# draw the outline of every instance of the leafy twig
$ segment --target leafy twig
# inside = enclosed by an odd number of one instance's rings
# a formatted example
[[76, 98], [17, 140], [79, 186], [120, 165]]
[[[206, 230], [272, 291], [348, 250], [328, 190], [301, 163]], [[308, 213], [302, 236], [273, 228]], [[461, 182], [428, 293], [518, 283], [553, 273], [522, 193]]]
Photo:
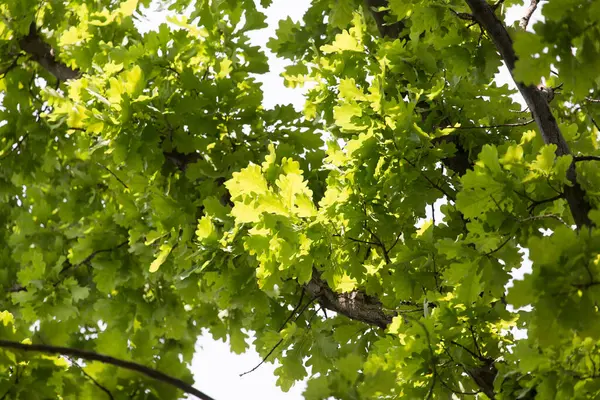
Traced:
[[419, 170], [419, 172], [428, 182], [432, 187], [438, 190], [443, 194], [449, 199], [453, 201], [455, 201], [455, 197], [454, 195], [449, 193], [442, 187], [435, 183], [420, 169], [416, 167], [416, 165], [405, 157], [403, 159], [408, 163], [414, 168]]
[[84, 370], [84, 368], [80, 366], [77, 362], [70, 357], [66, 358], [81, 371], [84, 376], [88, 379], [96, 386], [101, 390], [106, 393], [110, 400], [114, 400], [114, 397], [110, 391], [106, 387], [101, 384]]
[[0, 79], [5, 78], [8, 73], [10, 71], [18, 66], [18, 60], [20, 56], [21, 55], [17, 55], [13, 61], [1, 72], [0, 73]]
[[[241, 377], [251, 373], [258, 369], [261, 365], [262, 366], [275, 351], [283, 342], [284, 340], [285, 339], [281, 338], [263, 359], [254, 367], [252, 369], [242, 373], [239, 376]], [[318, 297], [315, 297], [309, 301], [302, 309], [298, 314], [294, 320], [295, 321], [299, 320], [298, 319], [304, 312]]]
[[97, 250], [93, 252], [82, 261], [80, 263], [74, 264], [69, 264], [64, 267], [59, 273], [59, 275], [64, 273], [68, 270], [74, 267], [78, 267], [80, 266], [88, 263], [95, 257], [99, 254], [116, 250], [128, 244], [129, 242], [130, 241], [126, 240], [125, 241], [121, 243], [114, 247], [110, 248]]
[[455, 394], [463, 395], [467, 395], [474, 396], [482, 392], [481, 390], [474, 392], [465, 392], [457, 390], [456, 390], [451, 387], [440, 377], [439, 379], [440, 383], [450, 391]]
[[391, 263], [391, 260], [389, 256], [388, 251], [383, 243], [380, 238], [376, 235], [374, 233], [365, 223], [365, 228], [371, 235], [371, 236], [375, 238], [377, 242], [377, 245], [382, 249], [385, 261], [389, 264]]
[[478, 355], [467, 347], [453, 340], [451, 340], [450, 343], [462, 348], [475, 358], [481, 361], [486, 361], [486, 358]]
[[278, 332], [282, 332], [281, 331], [294, 316], [300, 307], [302, 303], [305, 294], [305, 290], [306, 289], [302, 288], [300, 298], [296, 306], [285, 321], [278, 330]]
[[127, 185], [110, 169], [104, 165], [98, 162], [96, 162], [96, 164], [108, 171], [112, 176], [126, 188], [129, 189]]
[[10, 145], [10, 149], [5, 149], [6, 153], [0, 156], [0, 160], [2, 160], [14, 153], [14, 151], [18, 149], [28, 136], [28, 134], [23, 134], [25, 135], [20, 136], [19, 140], [16, 142]]

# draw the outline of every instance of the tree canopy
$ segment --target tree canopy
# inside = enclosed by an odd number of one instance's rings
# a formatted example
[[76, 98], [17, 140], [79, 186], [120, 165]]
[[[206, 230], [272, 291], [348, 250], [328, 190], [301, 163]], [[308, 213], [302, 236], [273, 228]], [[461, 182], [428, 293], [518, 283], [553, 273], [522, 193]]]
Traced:
[[[193, 382], [189, 367], [197, 337], [205, 330], [240, 354], [252, 343], [266, 362], [278, 362], [278, 385], [284, 390], [307, 378], [306, 399], [596, 399], [600, 397], [600, 161], [600, 0], [547, 1], [541, 21], [527, 27], [539, 0], [531, 0], [520, 21], [506, 25], [505, 11], [522, 0], [314, 0], [300, 22], [284, 19], [267, 45], [273, 53], [292, 62], [281, 76], [288, 87], [307, 87], [306, 103], [301, 113], [290, 106], [264, 107], [259, 75], [270, 70], [264, 51], [249, 43], [248, 32], [266, 27], [263, 11], [271, 0], [174, 0], [158, 2], [176, 16], [150, 33], [140, 33], [133, 20], [151, 0], [0, 0], [0, 399], [178, 399], [186, 392], [209, 399]], [[503, 64], [513, 77], [519, 92], [493, 80]], [[510, 285], [511, 274], [529, 257], [532, 271]], [[527, 107], [513, 100], [518, 92]], [[517, 327], [527, 333], [515, 338]]]

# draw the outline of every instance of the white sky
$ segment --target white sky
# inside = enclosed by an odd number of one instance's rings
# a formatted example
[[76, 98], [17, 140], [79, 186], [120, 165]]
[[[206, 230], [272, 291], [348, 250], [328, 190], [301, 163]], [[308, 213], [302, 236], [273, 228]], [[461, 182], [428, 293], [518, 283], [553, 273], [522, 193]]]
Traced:
[[[266, 363], [252, 373], [240, 378], [240, 374], [251, 369], [261, 361], [260, 357], [251, 347], [245, 354], [239, 355], [230, 352], [228, 343], [213, 340], [209, 334], [203, 334], [198, 340], [192, 366], [195, 379], [195, 387], [217, 400], [233, 399], [296, 400], [303, 399], [302, 393], [305, 388], [305, 382], [297, 383], [289, 392], [284, 393], [276, 386], [275, 365]], [[301, 90], [286, 88], [280, 75], [286, 65], [285, 61], [275, 57], [265, 46], [269, 38], [274, 36], [279, 20], [290, 17], [297, 22], [308, 8], [311, 0], [274, 0], [272, 6], [266, 10], [268, 28], [253, 32], [249, 35], [253, 44], [262, 46], [269, 57], [270, 72], [256, 78], [263, 83], [264, 97], [264, 105], [269, 108], [277, 104], [293, 104], [297, 110], [303, 109], [304, 99]], [[152, 8], [143, 12], [144, 19], [137, 25], [143, 32], [157, 27], [160, 23], [165, 22], [166, 12]], [[516, 6], [508, 10], [506, 22], [510, 26], [521, 17], [526, 6]], [[511, 88], [516, 88], [507, 70], [504, 66], [496, 76], [498, 84], [508, 83]], [[531, 262], [527, 259], [520, 270], [513, 271], [513, 278], [522, 279], [523, 274], [531, 271]], [[528, 29], [540, 18], [541, 6], [531, 19]], [[518, 93], [514, 99], [524, 105], [523, 99]], [[436, 220], [441, 221], [443, 216], [436, 216]], [[522, 337], [527, 333], [522, 332], [518, 335]]]

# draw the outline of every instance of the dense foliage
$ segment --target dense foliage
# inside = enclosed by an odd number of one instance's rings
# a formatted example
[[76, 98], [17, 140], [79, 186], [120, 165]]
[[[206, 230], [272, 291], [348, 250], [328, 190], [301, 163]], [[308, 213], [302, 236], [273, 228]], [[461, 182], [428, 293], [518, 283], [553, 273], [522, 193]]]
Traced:
[[[507, 9], [521, 1], [449, 0], [315, 0], [301, 22], [283, 20], [267, 47], [292, 63], [282, 76], [289, 87], [309, 85], [303, 113], [285, 105], [265, 110], [256, 76], [269, 70], [262, 50], [249, 44], [248, 32], [266, 27], [265, 18], [253, 0], [173, 0], [165, 3], [177, 17], [144, 35], [135, 28], [133, 16], [151, 0], [0, 0], [0, 227], [0, 348], [17, 341], [49, 352], [0, 349], [0, 397], [19, 399], [176, 399], [184, 395], [174, 386], [78, 353], [51, 355], [54, 345], [133, 361], [191, 383], [189, 368], [197, 336], [206, 328], [216, 339], [228, 339], [234, 352], [245, 352], [252, 331], [258, 353], [282, 364], [276, 371], [282, 389], [308, 377], [306, 399], [558, 398], [593, 399], [600, 398], [600, 215], [598, 208], [600, 189], [600, 0], [555, 0], [543, 5], [543, 20], [527, 30], [528, 19], [539, 1], [533, 0], [522, 20], [509, 27], [503, 21]], [[516, 92], [493, 81], [504, 61], [528, 107], [524, 108], [511, 97]], [[528, 253], [533, 270], [507, 290], [511, 271], [520, 267]], [[514, 338], [514, 328], [526, 329], [526, 338]]]

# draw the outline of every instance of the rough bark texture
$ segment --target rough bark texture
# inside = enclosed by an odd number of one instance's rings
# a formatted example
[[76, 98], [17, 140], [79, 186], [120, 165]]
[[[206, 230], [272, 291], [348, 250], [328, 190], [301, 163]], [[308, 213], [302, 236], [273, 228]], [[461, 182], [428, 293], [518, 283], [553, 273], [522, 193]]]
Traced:
[[[556, 156], [562, 156], [572, 154], [551, 111], [546, 97], [538, 87], [522, 83], [515, 80], [517, 86], [530, 110], [535, 121], [539, 128], [545, 143], [557, 145]], [[492, 7], [484, 0], [466, 0], [473, 13], [474, 18], [483, 28], [491, 38], [514, 79], [513, 73], [517, 59], [512, 40], [503, 24], [496, 16]], [[567, 177], [573, 186], [564, 186], [564, 194], [577, 227], [592, 226], [592, 223], [588, 216], [591, 206], [585, 197], [585, 193], [576, 179], [576, 171], [574, 161], [568, 170]]]
[[37, 62], [50, 73], [56, 77], [60, 81], [67, 81], [67, 80], [79, 78], [80, 72], [67, 66], [56, 59], [55, 53], [51, 46], [45, 42], [40, 36], [35, 23], [30, 24], [30, 30], [28, 35], [20, 39], [19, 44], [22, 50], [31, 56], [31, 59]]
[[351, 319], [359, 321], [385, 329], [391, 323], [393, 315], [383, 311], [382, 305], [379, 300], [360, 291], [353, 291], [349, 293], [336, 293], [321, 279], [318, 271], [313, 268], [313, 275], [311, 281], [305, 285], [306, 291], [310, 294], [312, 298], [318, 298], [322, 307], [343, 315]]

